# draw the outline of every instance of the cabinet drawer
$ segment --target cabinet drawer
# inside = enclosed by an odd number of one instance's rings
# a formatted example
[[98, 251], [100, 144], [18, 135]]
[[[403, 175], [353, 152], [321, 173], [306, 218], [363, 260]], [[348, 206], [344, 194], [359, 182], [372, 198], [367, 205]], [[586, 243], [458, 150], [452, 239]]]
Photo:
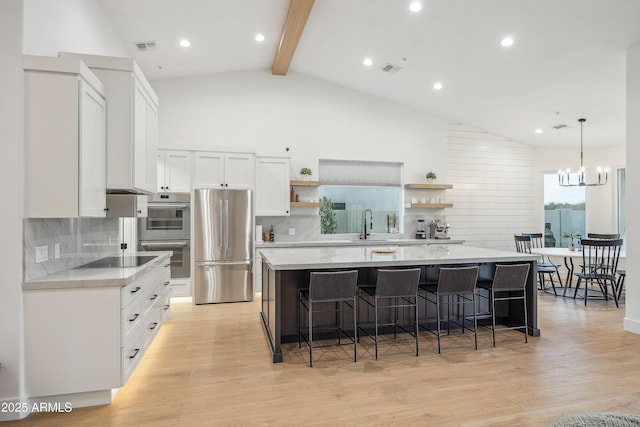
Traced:
[[142, 333], [143, 343], [143, 347], [146, 351], [146, 349], [159, 329], [161, 324], [161, 315], [159, 307], [155, 307], [149, 311], [149, 312], [144, 318], [144, 327]]
[[126, 307], [142, 295], [144, 291], [143, 280], [137, 280], [127, 285], [121, 289], [121, 307], [124, 308]]
[[142, 358], [143, 354], [143, 350], [142, 341], [143, 331], [140, 329], [122, 349], [122, 385], [124, 385], [139, 362]]
[[135, 334], [137, 330], [139, 330], [142, 324], [142, 309], [140, 301], [136, 301], [128, 306], [122, 310], [122, 317], [121, 321], [122, 329], [122, 342], [123, 344], [128, 342], [131, 336]]

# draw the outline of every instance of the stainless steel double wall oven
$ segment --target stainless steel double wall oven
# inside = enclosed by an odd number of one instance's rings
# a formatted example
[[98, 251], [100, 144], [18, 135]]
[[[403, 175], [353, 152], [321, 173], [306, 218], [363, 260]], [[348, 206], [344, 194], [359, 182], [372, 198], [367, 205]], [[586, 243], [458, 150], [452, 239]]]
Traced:
[[171, 258], [171, 278], [177, 278], [190, 277], [190, 194], [156, 194], [149, 197], [148, 208], [148, 217], [138, 219], [138, 240], [139, 250], [151, 251], [156, 250], [169, 250], [174, 252]]

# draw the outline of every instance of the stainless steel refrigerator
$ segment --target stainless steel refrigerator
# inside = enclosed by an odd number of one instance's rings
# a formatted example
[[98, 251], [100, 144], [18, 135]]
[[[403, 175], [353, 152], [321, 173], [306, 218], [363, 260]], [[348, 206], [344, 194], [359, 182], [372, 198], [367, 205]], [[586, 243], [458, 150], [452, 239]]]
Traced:
[[194, 277], [194, 304], [200, 304], [245, 301], [253, 300], [252, 257], [253, 227], [252, 218], [252, 194], [250, 190], [210, 189], [195, 189], [192, 204], [192, 209], [194, 213], [193, 240], [195, 272]]

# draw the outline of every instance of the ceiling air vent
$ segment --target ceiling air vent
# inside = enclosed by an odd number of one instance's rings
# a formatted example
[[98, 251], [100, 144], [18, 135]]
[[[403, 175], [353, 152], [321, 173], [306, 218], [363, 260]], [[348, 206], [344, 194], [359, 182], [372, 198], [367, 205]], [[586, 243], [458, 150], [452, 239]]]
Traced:
[[134, 45], [135, 45], [138, 52], [144, 52], [153, 51], [157, 49], [156, 42], [154, 41], [143, 41], [139, 42], [135, 42]]
[[558, 130], [563, 129], [569, 127], [565, 124], [558, 124], [551, 127], [555, 128], [554, 129]]
[[381, 69], [381, 71], [388, 73], [397, 73], [398, 71], [402, 70], [402, 67], [389, 63], [385, 63], [380, 69]]

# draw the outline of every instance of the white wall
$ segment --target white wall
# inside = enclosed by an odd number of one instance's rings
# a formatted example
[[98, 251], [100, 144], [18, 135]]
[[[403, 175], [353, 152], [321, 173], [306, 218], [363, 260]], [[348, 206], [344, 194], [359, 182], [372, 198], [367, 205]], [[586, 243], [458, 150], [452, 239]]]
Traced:
[[[640, 123], [638, 119], [640, 115], [640, 44], [627, 51], [627, 82], [626, 129], [627, 141], [626, 146], [627, 170], [627, 189], [635, 189], [640, 187]], [[624, 329], [636, 333], [640, 333], [640, 287], [636, 286], [640, 273], [640, 266], [633, 261], [640, 255], [640, 223], [630, 219], [640, 217], [640, 198], [633, 196], [633, 190], [627, 192], [627, 216], [628, 220], [627, 229], [628, 242], [627, 247], [627, 260], [626, 297]]]
[[446, 194], [453, 207], [447, 210], [447, 219], [451, 227], [450, 233], [453, 238], [465, 240], [468, 245], [473, 246], [509, 250], [514, 250], [513, 235], [543, 229], [536, 226], [535, 220], [537, 211], [542, 209], [541, 205], [536, 205], [532, 188], [534, 180], [534, 150], [530, 147], [457, 124], [450, 124], [447, 134], [449, 158], [448, 157], [449, 180], [455, 187]]
[[130, 57], [130, 53], [126, 48], [112, 25], [108, 20], [100, 4], [94, 0], [24, 0], [24, 46], [23, 53], [32, 55], [57, 56], [60, 51], [111, 56]]
[[[0, 402], [17, 402], [24, 397], [22, 297], [21, 285], [22, 275], [22, 236], [24, 157], [23, 112], [23, 81], [21, 65], [22, 30], [22, 0], [3, 0], [0, 4], [0, 53], [0, 94], [0, 129], [2, 129], [2, 143], [0, 143], [0, 181], [9, 184], [3, 189], [2, 216], [0, 223], [0, 234], [2, 238], [0, 245], [0, 270], [2, 274], [0, 281]], [[21, 415], [0, 410], [0, 421], [17, 418]]]
[[[425, 171], [433, 170], [441, 177], [446, 178], [446, 121], [414, 109], [404, 107], [350, 90], [298, 75], [274, 76], [266, 70], [260, 71], [153, 81], [152, 85], [159, 96], [159, 148], [255, 149], [258, 154], [290, 155], [294, 179], [301, 166], [310, 167], [316, 176], [319, 158], [400, 161], [405, 162], [405, 181], [410, 182], [423, 182]], [[290, 147], [288, 154], [284, 147]]]

